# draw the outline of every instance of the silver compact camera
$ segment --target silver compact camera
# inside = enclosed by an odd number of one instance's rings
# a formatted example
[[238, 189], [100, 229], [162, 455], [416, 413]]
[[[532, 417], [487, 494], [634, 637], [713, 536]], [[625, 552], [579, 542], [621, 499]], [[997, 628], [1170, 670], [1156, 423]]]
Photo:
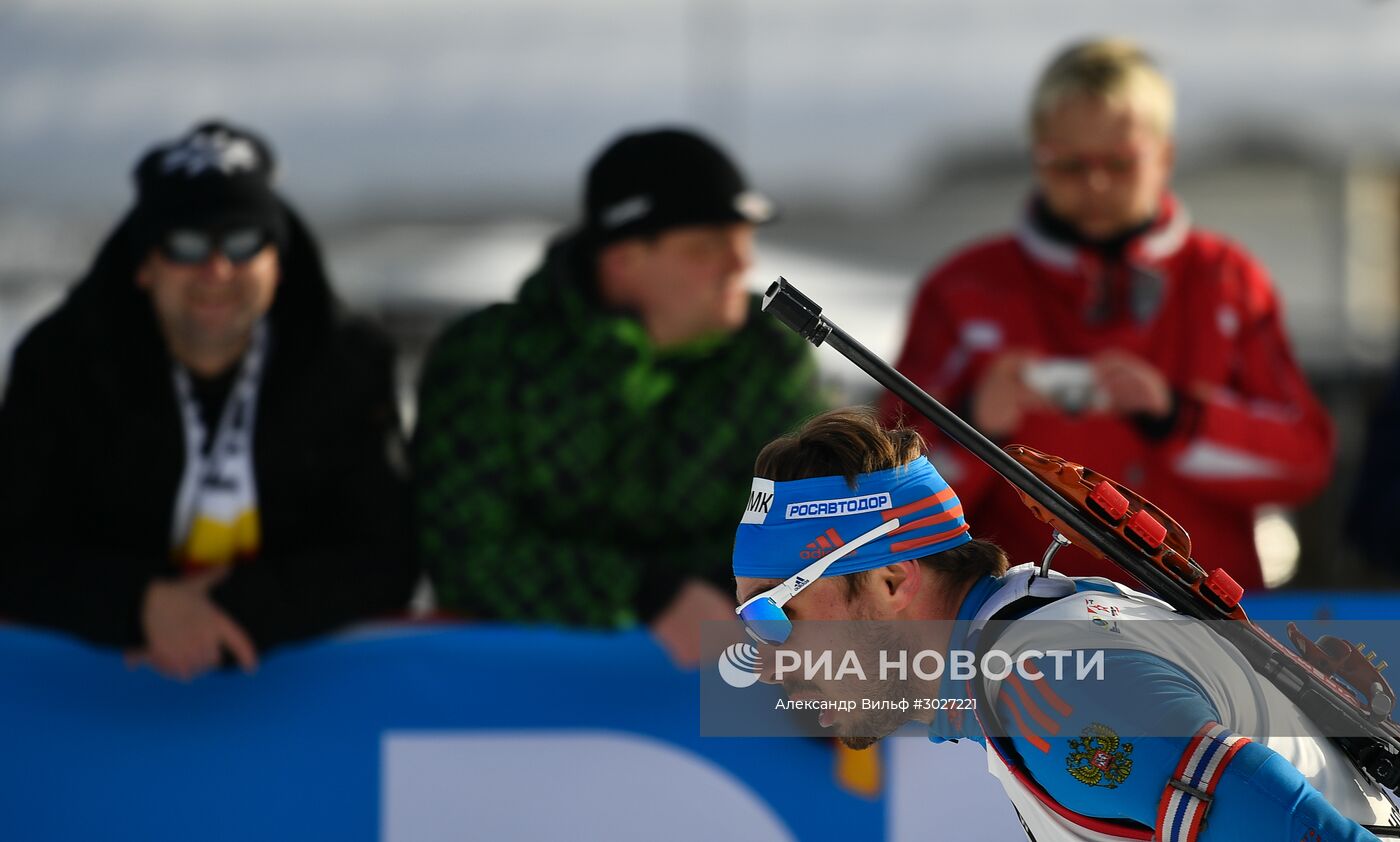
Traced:
[[1075, 414], [1104, 406], [1104, 398], [1091, 363], [1083, 358], [1056, 357], [1040, 359], [1026, 363], [1022, 369], [1022, 380], [1031, 389], [1067, 413]]

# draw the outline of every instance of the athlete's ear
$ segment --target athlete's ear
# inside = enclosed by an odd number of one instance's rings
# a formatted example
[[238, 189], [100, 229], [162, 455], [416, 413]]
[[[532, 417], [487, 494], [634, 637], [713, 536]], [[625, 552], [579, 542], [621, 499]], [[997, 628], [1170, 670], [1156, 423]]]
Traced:
[[881, 616], [891, 616], [900, 614], [913, 602], [923, 585], [924, 573], [922, 564], [917, 560], [906, 560], [871, 571], [873, 580], [869, 589], [880, 610]]

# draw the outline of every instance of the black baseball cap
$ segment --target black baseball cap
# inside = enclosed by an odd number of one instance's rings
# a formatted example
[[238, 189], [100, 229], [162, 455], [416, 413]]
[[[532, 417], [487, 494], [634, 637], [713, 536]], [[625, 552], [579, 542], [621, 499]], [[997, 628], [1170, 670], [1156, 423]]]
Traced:
[[271, 147], [256, 133], [219, 120], [203, 122], [178, 138], [155, 145], [142, 156], [133, 172], [137, 192], [134, 234], [142, 248], [154, 244], [166, 232], [174, 228], [230, 228], [240, 226], [261, 227], [278, 243], [286, 241], [287, 223], [284, 207], [273, 187], [275, 160]]
[[610, 144], [595, 160], [588, 171], [584, 200], [584, 229], [598, 244], [631, 236], [647, 235], [678, 226], [735, 222], [762, 224], [774, 218], [774, 205], [766, 196], [750, 189], [738, 167], [715, 143], [692, 131], [676, 127], [627, 133]]

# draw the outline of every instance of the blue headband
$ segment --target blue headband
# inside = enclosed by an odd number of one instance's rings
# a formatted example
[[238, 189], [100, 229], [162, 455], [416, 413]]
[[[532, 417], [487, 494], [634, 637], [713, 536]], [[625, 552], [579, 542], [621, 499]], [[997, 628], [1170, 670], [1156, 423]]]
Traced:
[[734, 576], [783, 580], [832, 550], [891, 519], [898, 516], [901, 526], [834, 563], [823, 576], [842, 575], [871, 569], [947, 550], [972, 540], [956, 493], [923, 456], [901, 467], [859, 475], [854, 490], [841, 475], [782, 482], [754, 478], [748, 504], [737, 531], [733, 559]]

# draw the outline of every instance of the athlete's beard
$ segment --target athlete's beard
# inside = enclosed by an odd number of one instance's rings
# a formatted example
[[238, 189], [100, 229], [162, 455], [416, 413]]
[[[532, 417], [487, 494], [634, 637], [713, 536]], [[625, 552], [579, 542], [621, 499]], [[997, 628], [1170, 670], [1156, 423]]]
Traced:
[[[837, 739], [848, 748], [856, 750], [865, 750], [903, 725], [910, 717], [907, 711], [878, 706], [873, 710], [864, 712], [860, 718], [846, 723], [837, 723]], [[876, 701], [900, 702], [908, 696], [908, 683], [894, 680], [878, 680], [871, 683], [864, 697]]]
[[[844, 745], [855, 750], [864, 750], [896, 730], [911, 718], [908, 710], [889, 709], [878, 703], [873, 710], [862, 711], [860, 716], [836, 721], [834, 725], [836, 738]], [[895, 633], [895, 627], [889, 622], [858, 620], [849, 625], [850, 644], [863, 664], [879, 664], [879, 652], [900, 652], [908, 644]], [[897, 703], [909, 697], [912, 688], [908, 682], [896, 679], [880, 679], [877, 672], [876, 677], [858, 683], [853, 680], [845, 685], [859, 692], [839, 694], [843, 698]], [[790, 694], [800, 688], [795, 684], [787, 688]]]

